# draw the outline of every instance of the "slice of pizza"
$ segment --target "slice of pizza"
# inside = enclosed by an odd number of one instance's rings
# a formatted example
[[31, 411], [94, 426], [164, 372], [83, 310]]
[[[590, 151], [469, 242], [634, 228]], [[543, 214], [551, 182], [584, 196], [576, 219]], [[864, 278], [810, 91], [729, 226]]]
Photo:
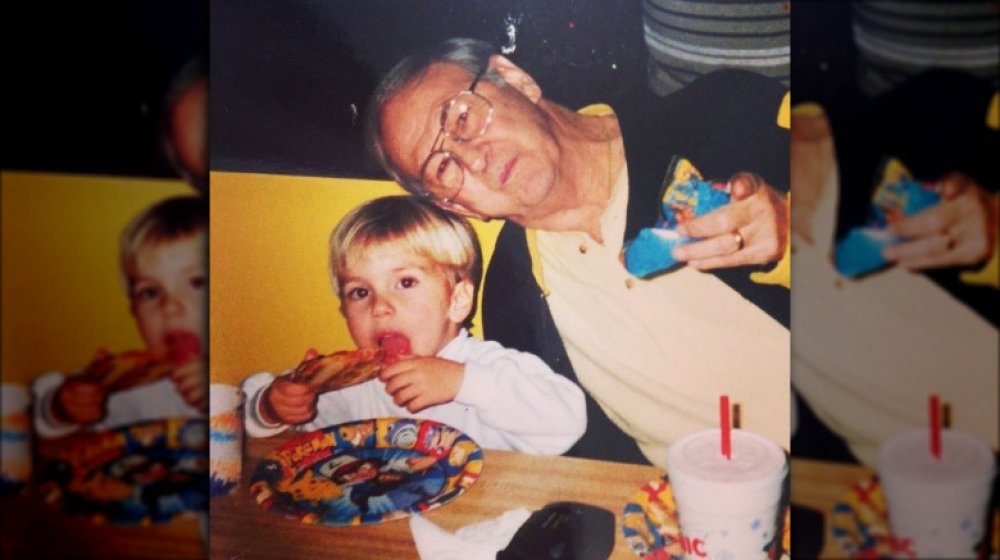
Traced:
[[322, 355], [301, 363], [292, 374], [294, 380], [308, 382], [316, 392], [328, 392], [359, 384], [375, 378], [382, 370], [385, 353], [381, 348], [374, 347], [335, 352], [327, 355]]
[[145, 351], [128, 351], [117, 354], [111, 354], [100, 357], [89, 365], [80, 375], [85, 379], [101, 383], [109, 393], [119, 391], [154, 382], [168, 376], [174, 367], [167, 362], [157, 359], [152, 353]]

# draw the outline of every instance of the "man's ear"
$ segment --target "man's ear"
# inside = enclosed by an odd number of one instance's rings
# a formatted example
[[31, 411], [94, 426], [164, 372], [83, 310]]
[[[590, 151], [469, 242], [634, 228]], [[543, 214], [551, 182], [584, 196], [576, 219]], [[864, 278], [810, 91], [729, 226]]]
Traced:
[[449, 318], [453, 323], [460, 324], [464, 322], [472, 310], [474, 289], [471, 281], [467, 279], [463, 279], [457, 282], [452, 292], [451, 300], [451, 304], [449, 308]]
[[542, 91], [540, 87], [532, 77], [528, 73], [521, 69], [504, 56], [495, 54], [490, 57], [489, 62], [490, 68], [497, 72], [507, 84], [513, 87], [530, 99], [533, 103], [537, 103], [542, 97]]

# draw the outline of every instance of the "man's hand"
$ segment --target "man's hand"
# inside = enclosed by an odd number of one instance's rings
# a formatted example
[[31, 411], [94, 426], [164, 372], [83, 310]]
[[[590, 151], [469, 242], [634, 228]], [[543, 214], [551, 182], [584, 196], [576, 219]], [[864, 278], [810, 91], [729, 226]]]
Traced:
[[174, 367], [169, 373], [169, 377], [174, 384], [177, 391], [189, 405], [203, 412], [208, 412], [209, 401], [207, 391], [208, 378], [205, 358], [201, 355]]
[[707, 214], [680, 224], [677, 228], [677, 233], [702, 240], [676, 246], [673, 251], [674, 258], [700, 270], [769, 263], [779, 261], [784, 253], [788, 240], [788, 211], [784, 198], [761, 178], [749, 173], [739, 173], [730, 180], [732, 202]]
[[386, 383], [386, 392], [392, 396], [396, 405], [404, 407], [411, 413], [416, 413], [430, 406], [451, 402], [456, 396], [461, 387], [465, 372], [465, 365], [436, 357], [406, 357], [386, 368], [380, 373], [379, 378]]
[[[295, 381], [293, 374], [286, 374], [275, 379], [271, 386], [266, 389], [261, 398], [260, 412], [265, 423], [300, 424], [310, 421], [316, 416], [317, 408], [318, 394], [307, 381]], [[308, 349], [302, 361], [306, 362], [317, 357], [319, 353], [314, 349]]]
[[940, 180], [941, 201], [934, 206], [890, 225], [891, 232], [907, 240], [885, 248], [883, 255], [886, 259], [912, 270], [943, 267], [973, 265], [986, 261], [993, 253], [997, 232], [997, 207], [992, 196], [973, 180], [962, 173], [950, 173]]
[[56, 392], [53, 399], [53, 412], [57, 420], [64, 423], [81, 424], [91, 424], [102, 420], [106, 415], [107, 392], [100, 382], [83, 379], [79, 377], [68, 377]]

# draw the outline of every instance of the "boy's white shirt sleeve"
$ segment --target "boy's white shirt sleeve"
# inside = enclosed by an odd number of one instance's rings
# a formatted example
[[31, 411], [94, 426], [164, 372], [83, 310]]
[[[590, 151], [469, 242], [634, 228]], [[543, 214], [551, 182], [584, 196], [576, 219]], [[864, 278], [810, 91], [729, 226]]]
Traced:
[[273, 382], [275, 378], [273, 374], [266, 372], [262, 372], [253, 375], [244, 380], [242, 389], [247, 398], [244, 408], [244, 417], [246, 433], [251, 437], [269, 437], [288, 430], [289, 425], [279, 423], [271, 424], [264, 421], [260, 413], [260, 401], [265, 391]]
[[[377, 381], [370, 381], [363, 384], [320, 394], [317, 403], [317, 411], [315, 419], [293, 427], [300, 431], [309, 431], [324, 428], [341, 423], [381, 416], [401, 417], [412, 416], [403, 409], [390, 405], [392, 399], [384, 395], [384, 385]], [[261, 372], [246, 378], [241, 386], [247, 397], [244, 410], [244, 419], [246, 434], [251, 437], [270, 437], [285, 431], [294, 426], [279, 423], [269, 424], [263, 418], [260, 412], [261, 400], [265, 391], [275, 381], [275, 376], [267, 372]]]
[[575, 383], [556, 373], [535, 355], [505, 348], [496, 342], [484, 341], [469, 336], [455, 341], [442, 352], [441, 357], [465, 362], [466, 369], [462, 385], [455, 399], [456, 403], [474, 408], [481, 422], [501, 435], [513, 450], [527, 453], [556, 455], [566, 452], [583, 434], [586, 428], [586, 408], [584, 393]]
[[68, 435], [79, 430], [81, 426], [77, 424], [64, 424], [56, 420], [52, 407], [55, 394], [66, 378], [61, 372], [49, 372], [38, 378], [32, 384], [32, 391], [35, 403], [33, 415], [35, 432], [42, 438], [56, 438]]
[[66, 378], [61, 372], [50, 372], [38, 378], [32, 385], [32, 390], [36, 404], [33, 415], [36, 433], [42, 438], [56, 438], [66, 436], [82, 429], [93, 430], [111, 429], [134, 423], [175, 417], [188, 418], [204, 418], [206, 414], [185, 402], [170, 379], [163, 379], [141, 386], [108, 394], [106, 405], [106, 416], [98, 422], [85, 426], [73, 423], [63, 423], [57, 420], [53, 412], [53, 401], [55, 394]]

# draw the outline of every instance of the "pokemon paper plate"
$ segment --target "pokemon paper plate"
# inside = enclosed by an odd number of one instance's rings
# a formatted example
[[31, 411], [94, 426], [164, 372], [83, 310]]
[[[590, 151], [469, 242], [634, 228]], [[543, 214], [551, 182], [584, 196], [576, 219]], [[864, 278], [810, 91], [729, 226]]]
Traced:
[[[683, 560], [686, 546], [692, 546], [683, 542], [679, 527], [678, 515], [669, 482], [665, 477], [650, 482], [642, 486], [625, 506], [622, 518], [622, 529], [625, 540], [636, 555], [645, 560]], [[771, 547], [774, 553], [771, 557], [788, 560], [790, 545], [790, 509], [786, 507], [784, 521], [780, 534], [780, 540], [777, 547]], [[696, 556], [696, 551], [688, 551]]]
[[146, 525], [166, 522], [181, 514], [207, 510], [208, 496], [208, 429], [206, 420], [177, 418], [141, 423], [102, 432], [85, 432], [68, 436], [44, 462], [39, 488], [45, 501], [68, 513], [88, 517], [92, 522], [128, 525]]
[[438, 507], [454, 499], [477, 480], [482, 468], [483, 454], [478, 444], [457, 429], [431, 420], [383, 418], [342, 424], [307, 433], [283, 444], [259, 464], [252, 475], [250, 488], [258, 503], [264, 508], [307, 523], [330, 525], [350, 525], [373, 524], [402, 518]]
[[[908, 540], [899, 538], [892, 535], [889, 524], [885, 499], [877, 477], [872, 477], [854, 483], [832, 510], [830, 520], [832, 537], [840, 549], [850, 558], [915, 558], [916, 554], [912, 549]], [[976, 551], [970, 551], [970, 557], [985, 558], [997, 558], [996, 553], [1000, 544], [1000, 513], [995, 512], [992, 518], [991, 542], [987, 543], [985, 537]], [[985, 550], [991, 549], [990, 554]]]

